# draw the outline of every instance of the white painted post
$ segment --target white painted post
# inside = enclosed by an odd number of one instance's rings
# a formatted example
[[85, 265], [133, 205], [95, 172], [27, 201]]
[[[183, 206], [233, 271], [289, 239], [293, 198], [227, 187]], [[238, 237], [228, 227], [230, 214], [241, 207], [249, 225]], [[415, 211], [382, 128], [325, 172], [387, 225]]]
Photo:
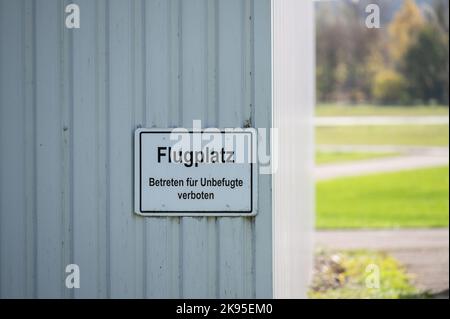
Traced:
[[314, 163], [313, 116], [315, 93], [314, 11], [313, 2], [296, 0], [273, 0], [272, 14], [273, 36], [273, 126], [279, 130], [279, 165], [273, 181], [273, 230], [274, 298], [301, 298], [306, 296], [312, 265], [312, 238], [314, 215], [314, 196], [313, 167]]

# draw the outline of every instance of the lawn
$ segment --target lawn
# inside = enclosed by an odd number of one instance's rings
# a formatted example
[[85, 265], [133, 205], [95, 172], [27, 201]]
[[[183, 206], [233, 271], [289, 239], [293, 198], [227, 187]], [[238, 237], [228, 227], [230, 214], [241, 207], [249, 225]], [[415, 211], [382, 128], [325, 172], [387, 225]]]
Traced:
[[[404, 267], [398, 263], [398, 261], [391, 256], [381, 253], [365, 251], [355, 251], [351, 252], [331, 253], [321, 252], [315, 256], [315, 265], [314, 274], [311, 287], [308, 296], [314, 299], [365, 299], [369, 298], [384, 299], [390, 299], [427, 297], [426, 294], [419, 292], [411, 283], [412, 279], [407, 273]], [[367, 288], [366, 281], [376, 287], [368, 286]], [[378, 268], [367, 268], [369, 265], [373, 265]], [[374, 277], [379, 273], [379, 281]]]
[[449, 171], [448, 167], [442, 167], [372, 175], [357, 177], [347, 177], [317, 183], [317, 196], [316, 200], [317, 214], [316, 226], [321, 229], [358, 228], [385, 228], [408, 227], [449, 227]]
[[316, 164], [324, 164], [335, 163], [364, 160], [375, 159], [395, 156], [400, 154], [398, 153], [394, 153], [388, 152], [384, 153], [374, 152], [324, 152], [318, 151], [316, 154]]
[[449, 106], [384, 106], [362, 105], [357, 105], [351, 106], [347, 105], [325, 104], [321, 104], [316, 107], [316, 115], [319, 116], [430, 116], [449, 115]]
[[351, 126], [329, 127], [316, 127], [316, 141], [318, 144], [341, 145], [405, 145], [436, 146], [447, 146], [449, 143], [449, 125], [401, 125], [397, 126]]

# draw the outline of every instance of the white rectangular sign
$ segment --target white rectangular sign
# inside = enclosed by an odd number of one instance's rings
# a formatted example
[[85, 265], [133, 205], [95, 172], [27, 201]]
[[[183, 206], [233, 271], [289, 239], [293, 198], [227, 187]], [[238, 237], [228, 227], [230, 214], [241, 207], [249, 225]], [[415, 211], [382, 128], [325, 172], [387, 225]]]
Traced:
[[257, 211], [257, 205], [256, 134], [255, 129], [228, 129], [224, 130], [214, 129], [197, 130], [175, 129], [138, 129], [135, 133], [135, 212], [140, 215], [152, 216], [254, 216]]

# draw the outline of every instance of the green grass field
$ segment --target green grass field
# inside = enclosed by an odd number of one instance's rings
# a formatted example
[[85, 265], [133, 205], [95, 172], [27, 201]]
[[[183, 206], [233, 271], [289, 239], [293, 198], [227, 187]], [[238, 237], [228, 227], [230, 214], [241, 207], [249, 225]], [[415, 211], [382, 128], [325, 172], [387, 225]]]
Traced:
[[316, 226], [321, 229], [344, 228], [384, 228], [407, 227], [449, 227], [449, 170], [448, 166], [444, 167], [355, 177], [342, 178], [317, 183], [317, 216]]
[[410, 145], [433, 146], [447, 146], [449, 143], [449, 125], [403, 125], [401, 126], [352, 126], [330, 127], [320, 127], [316, 128], [316, 143], [320, 144], [339, 145]]
[[449, 115], [449, 106], [384, 106], [362, 105], [357, 105], [351, 106], [347, 105], [327, 104], [321, 104], [316, 107], [316, 116], [393, 116], [427, 116], [432, 115], [436, 116], [441, 115]]
[[396, 156], [400, 153], [389, 153], [367, 152], [368, 153], [362, 152], [325, 152], [317, 151], [316, 154], [316, 164], [320, 164], [339, 163], [344, 162], [365, 160]]

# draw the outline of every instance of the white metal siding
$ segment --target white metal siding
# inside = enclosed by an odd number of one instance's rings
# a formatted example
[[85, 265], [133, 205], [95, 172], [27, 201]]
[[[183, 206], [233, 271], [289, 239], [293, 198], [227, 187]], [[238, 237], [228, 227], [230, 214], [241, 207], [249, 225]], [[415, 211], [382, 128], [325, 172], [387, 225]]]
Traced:
[[[143, 218], [133, 214], [133, 132], [138, 127], [162, 127], [191, 126], [194, 119], [202, 119], [204, 126], [225, 127], [241, 127], [248, 123], [255, 127], [270, 128], [271, 121], [271, 0], [76, 0], [81, 10], [81, 29], [68, 30], [64, 26], [64, 7], [72, 1], [44, 0], [0, 0], [0, 297], [272, 297], [272, 263], [271, 176], [262, 174], [259, 179], [259, 213], [256, 218]], [[81, 271], [81, 289], [65, 289], [65, 265], [77, 263]]]
[[[314, 98], [313, 9], [311, 1], [281, 0], [76, 0], [81, 9], [81, 29], [69, 30], [64, 27], [64, 8], [70, 0], [0, 0], [0, 297], [129, 297], [225, 297], [297, 297], [305, 295], [311, 260], [311, 237], [313, 204], [312, 161], [313, 157], [312, 110]], [[194, 119], [201, 119], [206, 127], [243, 127], [270, 128], [272, 124], [272, 90], [274, 126], [279, 129], [279, 168], [273, 183], [270, 175], [259, 175], [258, 214], [255, 218], [198, 217], [144, 218], [133, 214], [133, 131], [139, 127], [162, 127], [191, 126]], [[65, 288], [65, 265], [77, 263], [81, 271], [81, 289]]]

